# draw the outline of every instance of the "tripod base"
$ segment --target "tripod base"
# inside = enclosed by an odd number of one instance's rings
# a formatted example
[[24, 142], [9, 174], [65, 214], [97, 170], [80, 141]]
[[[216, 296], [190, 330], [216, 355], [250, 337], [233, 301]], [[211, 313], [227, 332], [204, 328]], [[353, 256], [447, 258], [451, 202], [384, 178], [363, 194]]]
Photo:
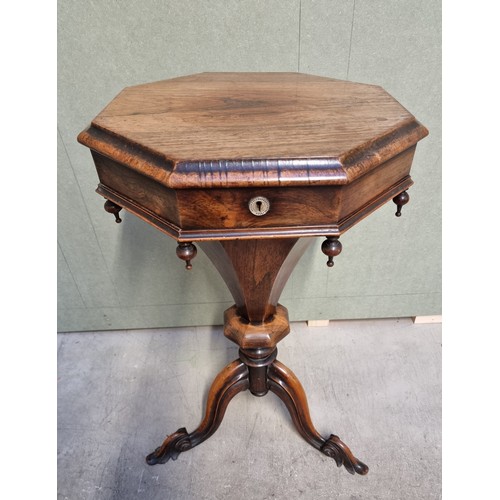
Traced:
[[239, 352], [243, 359], [235, 360], [224, 368], [215, 379], [209, 391], [204, 419], [196, 430], [190, 433], [183, 427], [164, 439], [164, 443], [145, 459], [149, 465], [164, 463], [171, 459], [176, 460], [179, 454], [197, 446], [210, 437], [218, 428], [222, 421], [227, 407], [232, 398], [240, 392], [249, 389], [257, 396], [264, 396], [269, 389], [284, 402], [298, 431], [307, 442], [322, 453], [334, 459], [338, 467], [343, 466], [352, 474], [366, 474], [369, 468], [354, 456], [349, 448], [335, 434], [325, 439], [314, 428], [310, 416], [305, 393], [299, 381], [290, 369], [275, 359], [276, 349], [270, 354], [259, 360], [251, 357], [250, 365], [246, 364], [249, 360], [248, 353]]
[[319, 451], [335, 460], [339, 467], [343, 465], [350, 473], [366, 474], [369, 468], [357, 459], [346, 445], [334, 434], [325, 439], [316, 430], [311, 421], [305, 392], [293, 372], [277, 360], [277, 345], [290, 331], [287, 309], [278, 303], [279, 296], [294, 266], [311, 242], [306, 238], [231, 240], [204, 242], [200, 245], [219, 271], [235, 300], [235, 304], [224, 312], [224, 335], [239, 346], [239, 358], [228, 365], [215, 379], [209, 391], [205, 415], [199, 427], [189, 434], [184, 427], [167, 437], [161, 446], [146, 458], [148, 464], [164, 463], [208, 439], [217, 429], [222, 421], [227, 406], [233, 397], [240, 392], [248, 389], [253, 395], [261, 397], [270, 391], [276, 394], [285, 404], [298, 431], [307, 442]]

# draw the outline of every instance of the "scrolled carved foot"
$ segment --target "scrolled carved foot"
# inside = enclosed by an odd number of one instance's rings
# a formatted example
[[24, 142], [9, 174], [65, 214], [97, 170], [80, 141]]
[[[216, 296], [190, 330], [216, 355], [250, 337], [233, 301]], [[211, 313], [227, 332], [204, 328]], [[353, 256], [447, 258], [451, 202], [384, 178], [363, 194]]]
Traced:
[[334, 459], [338, 467], [344, 466], [349, 473], [353, 474], [357, 473], [361, 475], [367, 474], [369, 470], [368, 466], [356, 458], [348, 447], [342, 442], [338, 436], [332, 434], [321, 448], [321, 452], [329, 457]]
[[167, 462], [171, 459], [176, 460], [181, 452], [186, 451], [192, 448], [192, 445], [187, 432], [186, 428], [180, 428], [174, 433], [168, 436], [160, 447], [146, 457], [146, 462], [150, 465], [163, 464]]

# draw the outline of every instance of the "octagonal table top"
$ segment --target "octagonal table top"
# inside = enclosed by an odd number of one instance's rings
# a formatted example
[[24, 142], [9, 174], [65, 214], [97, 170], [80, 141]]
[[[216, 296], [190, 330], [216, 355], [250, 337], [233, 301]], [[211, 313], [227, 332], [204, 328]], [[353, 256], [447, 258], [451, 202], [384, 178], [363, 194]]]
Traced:
[[385, 161], [406, 150], [427, 135], [428, 131], [416, 118], [381, 87], [298, 73], [203, 73], [129, 87], [116, 96], [77, 138], [81, 143], [110, 158], [143, 173], [170, 188], [210, 188], [295, 186], [348, 184]]

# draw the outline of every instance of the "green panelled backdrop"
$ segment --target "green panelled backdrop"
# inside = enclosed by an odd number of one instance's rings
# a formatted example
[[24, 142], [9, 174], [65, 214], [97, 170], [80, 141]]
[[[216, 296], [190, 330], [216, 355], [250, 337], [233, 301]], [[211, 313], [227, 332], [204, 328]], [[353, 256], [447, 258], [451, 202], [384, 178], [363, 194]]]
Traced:
[[130, 214], [124, 214], [122, 224], [115, 224], [112, 216], [103, 210], [103, 199], [94, 192], [98, 181], [89, 150], [76, 142], [76, 136], [123, 87], [204, 71], [294, 71], [381, 85], [427, 126], [431, 134], [418, 145], [412, 172], [415, 185], [410, 189], [411, 200], [399, 218], [394, 217], [394, 206], [390, 202], [342, 236], [343, 250], [332, 270], [326, 267], [319, 238], [299, 263], [283, 293], [281, 302], [288, 307], [291, 320], [367, 318], [441, 314], [441, 2], [430, 0], [164, 0], [88, 1], [60, 0], [58, 10], [58, 72], [58, 327], [59, 331], [99, 330], [222, 324], [222, 311], [232, 304], [231, 297], [214, 268], [200, 250], [189, 273], [175, 254], [176, 242]]

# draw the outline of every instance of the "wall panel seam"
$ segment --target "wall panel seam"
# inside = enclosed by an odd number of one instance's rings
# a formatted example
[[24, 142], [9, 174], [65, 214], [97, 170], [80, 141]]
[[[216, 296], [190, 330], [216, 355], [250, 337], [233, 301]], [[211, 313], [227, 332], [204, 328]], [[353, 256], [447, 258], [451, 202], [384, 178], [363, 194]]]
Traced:
[[[76, 307], [64, 307], [60, 310], [73, 310], [86, 309], [90, 310], [109, 309], [132, 309], [156, 307], [187, 307], [195, 304], [206, 305], [228, 304], [232, 301], [216, 301], [217, 302], [175, 303], [161, 303], [137, 305], [101, 306], [89, 306], [84, 308]], [[337, 296], [305, 298], [301, 297], [292, 298], [287, 300], [298, 300], [311, 301], [319, 300], [356, 298], [360, 299], [374, 297], [392, 297], [437, 295], [441, 295], [440, 291], [436, 292], [425, 292], [385, 294], [359, 295], [343, 295]]]
[[[81, 292], [80, 289], [67, 260], [64, 252], [59, 242], [60, 241], [57, 241], [57, 245], [59, 249], [68, 269], [68, 271], [77, 291], [84, 305], [84, 307], [79, 308], [81, 307], [76, 308], [76, 306], [74, 309], [87, 309], [87, 305]], [[64, 308], [60, 308], [60, 310], [66, 310], [71, 309], [73, 308], [66, 308], [62, 307]]]
[[351, 25], [350, 38], [349, 45], [348, 60], [347, 65], [346, 80], [350, 79], [349, 78], [350, 65], [351, 57], [351, 52], [353, 36], [353, 30], [354, 26], [355, 14], [356, 0], [353, 0], [353, 4], [352, 17]]
[[69, 154], [63, 137], [58, 127], [58, 133], [61, 140], [64, 150], [66, 156], [78, 189], [82, 203], [84, 207], [87, 214], [90, 225], [103, 260], [104, 265], [110, 281], [112, 285], [118, 304], [120, 304], [120, 298], [114, 281], [112, 275], [110, 271], [105, 257], [98, 237], [89, 211], [84, 197], [82, 193], [81, 187], [75, 172], [75, 170]]
[[298, 29], [298, 58], [297, 71], [300, 72], [300, 68], [301, 48], [301, 9], [302, 7], [301, 0], [299, 0], [299, 4]]

